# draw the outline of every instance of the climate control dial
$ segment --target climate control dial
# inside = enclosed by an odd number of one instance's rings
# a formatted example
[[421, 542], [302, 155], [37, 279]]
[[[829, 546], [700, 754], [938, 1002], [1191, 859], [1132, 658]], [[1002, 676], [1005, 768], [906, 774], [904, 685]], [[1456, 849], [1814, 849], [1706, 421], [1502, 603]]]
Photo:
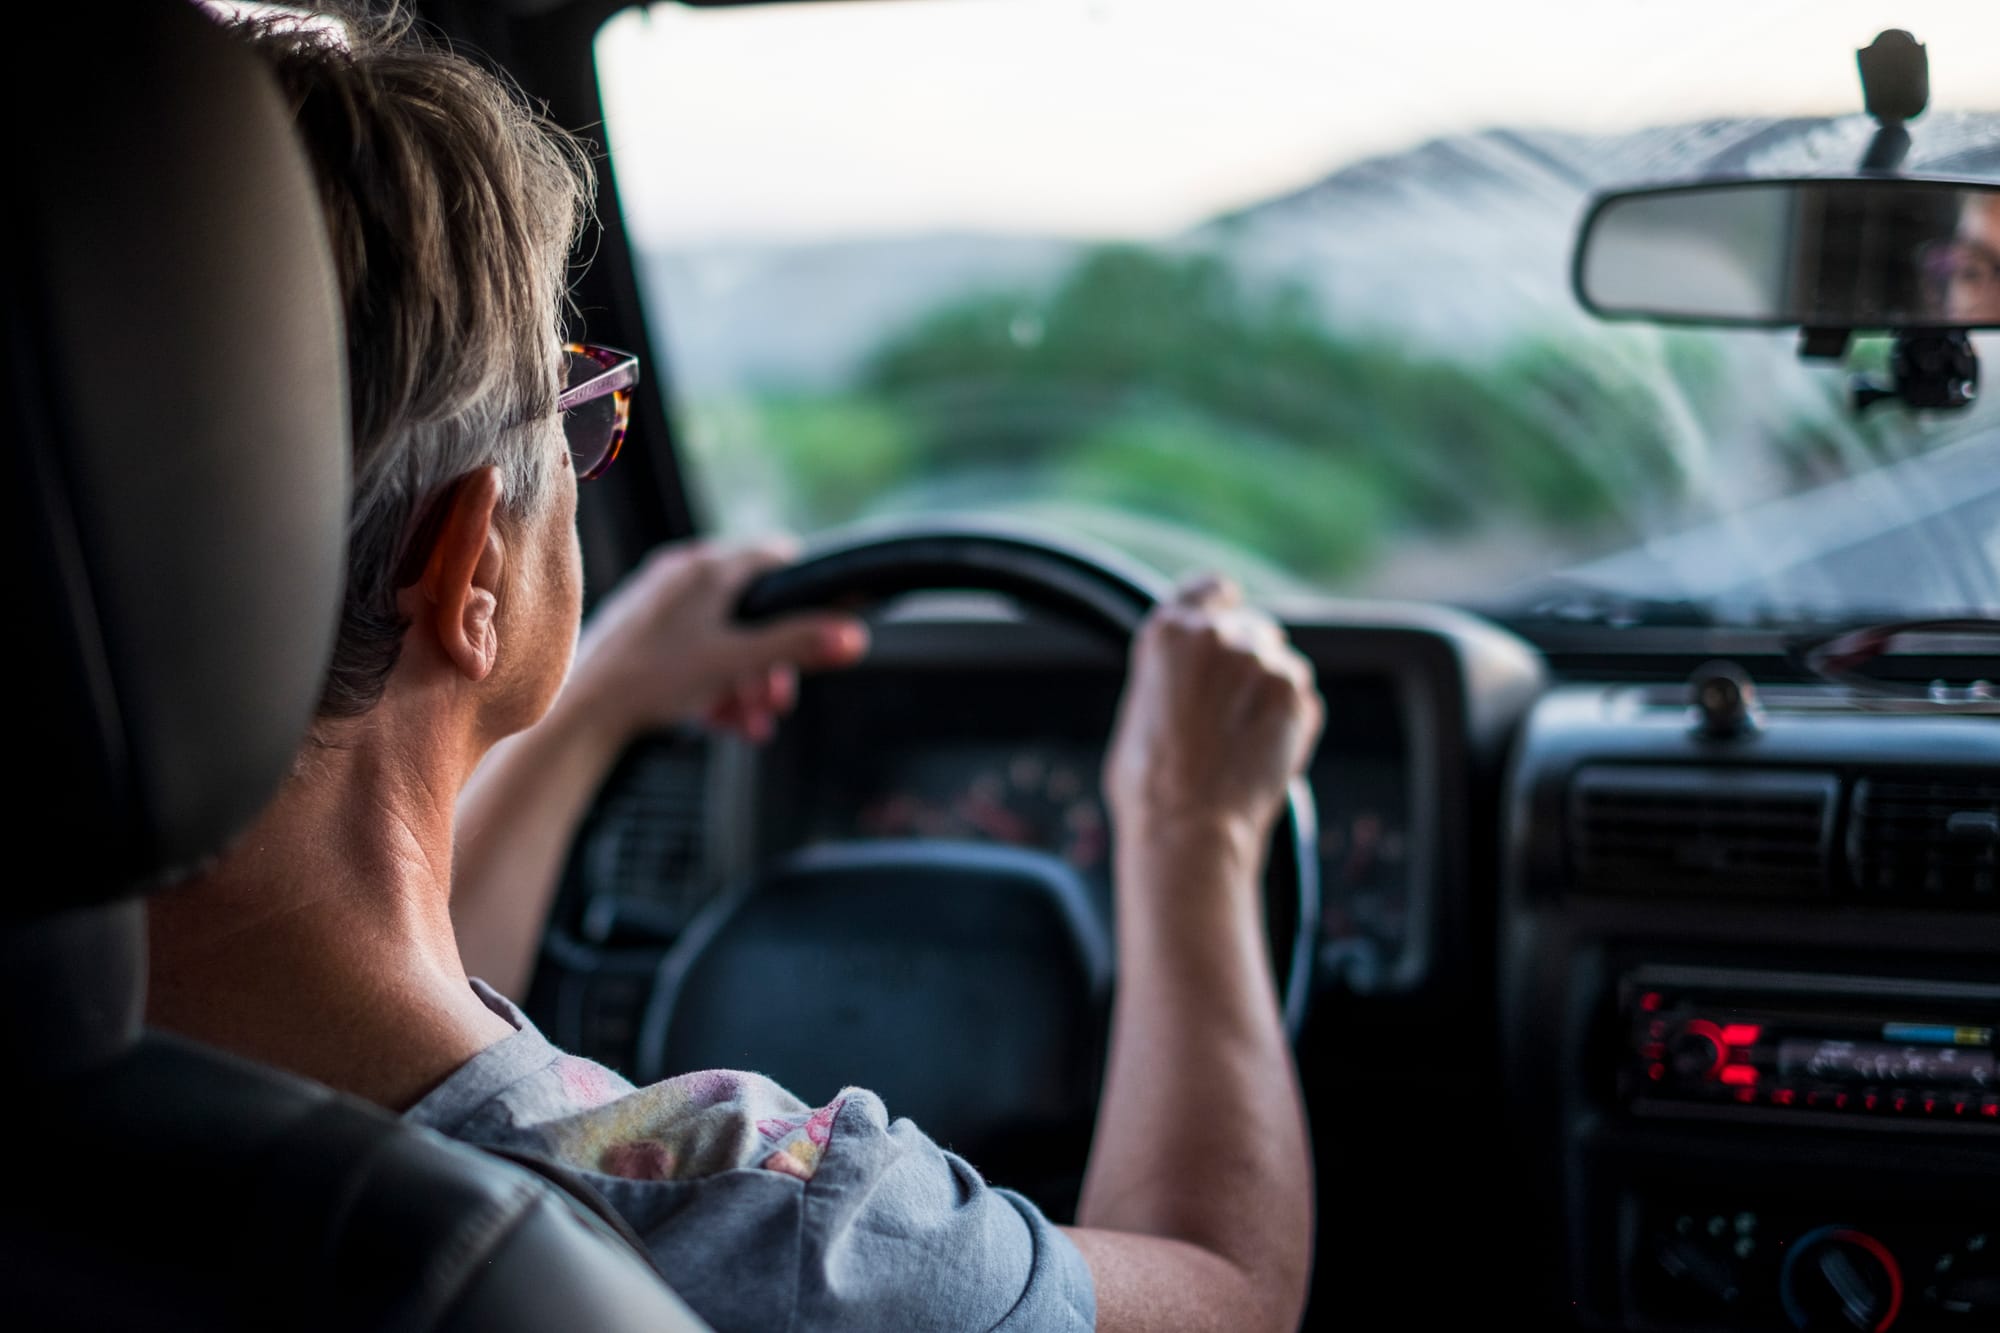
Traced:
[[1888, 1333], [1902, 1312], [1904, 1292], [1903, 1275], [1892, 1253], [1879, 1239], [1851, 1227], [1832, 1225], [1811, 1230], [1792, 1244], [1780, 1272], [1780, 1295], [1785, 1313], [1795, 1328], [1803, 1330], [1837, 1330], [1841, 1333]]

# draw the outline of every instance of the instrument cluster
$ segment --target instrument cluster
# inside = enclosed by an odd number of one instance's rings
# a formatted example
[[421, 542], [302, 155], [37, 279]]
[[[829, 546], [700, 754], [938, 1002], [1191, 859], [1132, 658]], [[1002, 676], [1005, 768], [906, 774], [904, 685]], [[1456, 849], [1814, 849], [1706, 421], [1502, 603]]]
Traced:
[[[1052, 667], [1028, 669], [877, 670], [815, 680], [792, 725], [803, 733], [792, 773], [769, 813], [776, 850], [862, 839], [935, 839], [989, 842], [1045, 852], [1069, 864], [1095, 888], [1109, 889], [1113, 832], [1099, 776], [1122, 680], [1103, 670]], [[1388, 967], [1420, 927], [1412, 885], [1424, 861], [1412, 838], [1408, 740], [1399, 690], [1387, 676], [1323, 677], [1328, 726], [1310, 771], [1318, 807], [1324, 946], [1347, 972]]]

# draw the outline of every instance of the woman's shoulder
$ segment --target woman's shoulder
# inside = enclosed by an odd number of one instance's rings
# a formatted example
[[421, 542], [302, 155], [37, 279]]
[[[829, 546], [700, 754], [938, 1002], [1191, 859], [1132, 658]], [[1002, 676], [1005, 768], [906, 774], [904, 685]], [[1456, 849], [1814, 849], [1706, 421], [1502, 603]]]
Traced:
[[709, 1070], [686, 1073], [637, 1088], [607, 1067], [577, 1056], [558, 1053], [542, 1067], [526, 1073], [494, 1099], [493, 1112], [472, 1128], [480, 1137], [509, 1139], [504, 1145], [541, 1152], [573, 1168], [628, 1180], [685, 1182], [743, 1169], [773, 1172], [802, 1181], [810, 1180], [820, 1165], [837, 1119], [850, 1105], [871, 1125], [885, 1122], [878, 1099], [860, 1089], [846, 1089], [822, 1106], [811, 1106], [768, 1077], [749, 1071]]

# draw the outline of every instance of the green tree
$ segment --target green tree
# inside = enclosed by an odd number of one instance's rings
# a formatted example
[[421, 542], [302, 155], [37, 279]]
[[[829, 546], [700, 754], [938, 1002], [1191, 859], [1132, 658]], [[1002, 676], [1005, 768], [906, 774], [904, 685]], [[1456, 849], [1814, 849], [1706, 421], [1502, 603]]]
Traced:
[[[790, 495], [790, 519], [807, 529], [884, 511], [1065, 505], [1065, 513], [1143, 514], [1236, 544], [1311, 580], [1336, 581], [1366, 568], [1390, 539], [1527, 526], [1539, 532], [1589, 534], [1614, 526], [1639, 496], [1656, 505], [1685, 491], [1729, 397], [1727, 354], [1705, 335], [1640, 328], [1522, 335], [1481, 360], [1440, 354], [1359, 330], [1337, 328], [1300, 286], [1245, 283], [1223, 254], [1106, 246], [1086, 251], [1052, 289], [975, 291], [942, 304], [882, 341], [844, 394], [765, 398], [758, 426]], [[1808, 458], [1827, 445], [1805, 434]]]

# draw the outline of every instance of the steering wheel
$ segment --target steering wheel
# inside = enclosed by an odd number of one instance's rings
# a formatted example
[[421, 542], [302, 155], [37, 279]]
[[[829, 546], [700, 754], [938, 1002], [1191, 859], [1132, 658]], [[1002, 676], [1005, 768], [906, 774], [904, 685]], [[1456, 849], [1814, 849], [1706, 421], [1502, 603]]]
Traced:
[[[823, 545], [799, 562], [764, 575], [745, 590], [736, 609], [738, 618], [749, 623], [813, 609], [861, 609], [902, 594], [927, 590], [976, 590], [1000, 593], [1126, 647], [1148, 613], [1171, 593], [1161, 576], [1114, 554], [994, 526], [959, 524], [852, 537]], [[1287, 1030], [1296, 1036], [1308, 1002], [1319, 909], [1315, 808], [1307, 781], [1295, 779], [1274, 831], [1266, 869], [1265, 915], [1271, 962]]]
[[[958, 841], [846, 842], [799, 852], [700, 912], [661, 961], [641, 1025], [635, 1073], [644, 1081], [715, 1067], [755, 1068], [815, 1102], [856, 1081], [996, 1178], [1061, 1216], [1074, 1205], [1101, 1078], [1114, 960], [1104, 902], [1069, 864], [1046, 852]], [[817, 608], [859, 609], [900, 594], [928, 589], [999, 592], [1123, 647], [1168, 588], [1158, 576], [1113, 557], [995, 526], [904, 528], [823, 544], [803, 562], [761, 577], [742, 596], [737, 613], [746, 622]], [[1307, 1004], [1318, 919], [1317, 856], [1311, 794], [1296, 781], [1276, 827], [1266, 869], [1264, 902], [1269, 951], [1284, 1023], [1295, 1037]]]

